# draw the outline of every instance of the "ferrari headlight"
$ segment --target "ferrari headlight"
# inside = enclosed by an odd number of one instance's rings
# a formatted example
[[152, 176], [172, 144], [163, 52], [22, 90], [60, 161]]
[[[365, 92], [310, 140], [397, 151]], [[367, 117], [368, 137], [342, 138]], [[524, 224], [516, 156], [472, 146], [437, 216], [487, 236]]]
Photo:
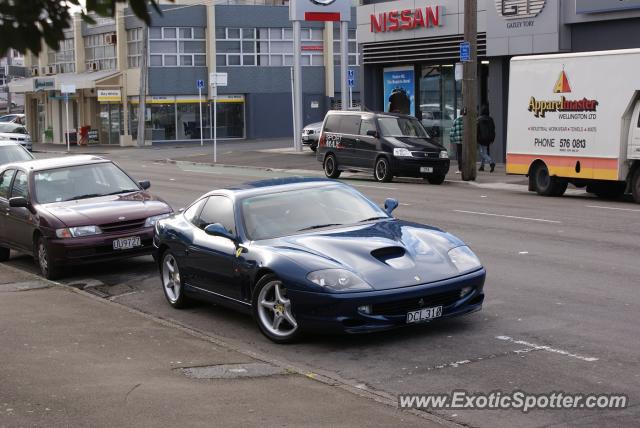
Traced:
[[460, 273], [464, 273], [476, 270], [482, 267], [482, 265], [479, 259], [468, 246], [461, 246], [453, 249], [448, 252], [448, 255], [453, 264], [454, 264]]
[[411, 151], [405, 148], [394, 148], [393, 153], [395, 157], [412, 157], [412, 155]]
[[56, 230], [56, 236], [59, 238], [63, 238], [82, 237], [102, 234], [102, 230], [98, 226], [92, 225], [90, 226], [85, 226], [66, 228]]
[[449, 157], [448, 151], [446, 150], [442, 150], [441, 152], [440, 150], [439, 158], [442, 159], [448, 159]]
[[353, 273], [347, 270], [341, 269], [328, 269], [311, 272], [307, 275], [307, 279], [312, 282], [331, 291], [338, 292], [360, 291], [365, 290], [371, 290], [372, 288], [369, 284]]
[[166, 218], [170, 216], [170, 212], [165, 214], [157, 215], [156, 216], [148, 217], [145, 222], [144, 227], [150, 227], [155, 226], [158, 221], [162, 219]]

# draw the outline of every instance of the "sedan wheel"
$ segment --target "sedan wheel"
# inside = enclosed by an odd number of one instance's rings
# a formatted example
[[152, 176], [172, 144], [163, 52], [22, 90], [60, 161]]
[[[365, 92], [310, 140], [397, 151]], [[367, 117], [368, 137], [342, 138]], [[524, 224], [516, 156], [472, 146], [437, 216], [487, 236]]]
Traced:
[[36, 242], [36, 260], [39, 268], [43, 277], [50, 280], [54, 280], [60, 277], [61, 273], [59, 267], [54, 264], [53, 260], [51, 260], [48, 245], [44, 237], [40, 236]]
[[165, 296], [171, 306], [177, 309], [179, 309], [187, 306], [188, 300], [184, 294], [182, 281], [178, 264], [176, 258], [171, 252], [167, 251], [162, 258], [161, 271], [161, 277]]
[[299, 331], [299, 327], [292, 310], [292, 304], [281, 281], [274, 276], [270, 275], [263, 278], [256, 287], [253, 302], [254, 315], [263, 334], [273, 341], [279, 343], [286, 343], [294, 341], [298, 337]]

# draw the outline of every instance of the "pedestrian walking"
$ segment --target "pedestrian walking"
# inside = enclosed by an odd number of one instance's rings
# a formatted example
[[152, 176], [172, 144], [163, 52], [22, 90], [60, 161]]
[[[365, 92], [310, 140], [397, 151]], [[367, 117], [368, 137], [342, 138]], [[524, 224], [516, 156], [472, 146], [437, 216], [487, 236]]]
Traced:
[[485, 162], [489, 164], [491, 174], [495, 169], [495, 163], [490, 154], [490, 146], [495, 140], [495, 124], [493, 119], [489, 113], [489, 109], [487, 105], [483, 105], [480, 112], [477, 123], [477, 134], [478, 150], [481, 160], [479, 171], [484, 171]]
[[462, 154], [463, 152], [462, 147], [464, 131], [464, 110], [463, 113], [455, 119], [449, 132], [450, 142], [455, 146], [458, 169], [457, 174], [461, 173], [462, 159]]

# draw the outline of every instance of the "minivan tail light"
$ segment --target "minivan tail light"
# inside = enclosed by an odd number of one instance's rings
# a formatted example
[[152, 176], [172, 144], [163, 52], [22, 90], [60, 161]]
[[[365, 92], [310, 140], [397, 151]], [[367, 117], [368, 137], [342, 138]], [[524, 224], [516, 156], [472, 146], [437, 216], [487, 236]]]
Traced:
[[324, 147], [325, 145], [325, 133], [323, 132], [321, 132], [319, 139], [318, 146], [320, 147]]

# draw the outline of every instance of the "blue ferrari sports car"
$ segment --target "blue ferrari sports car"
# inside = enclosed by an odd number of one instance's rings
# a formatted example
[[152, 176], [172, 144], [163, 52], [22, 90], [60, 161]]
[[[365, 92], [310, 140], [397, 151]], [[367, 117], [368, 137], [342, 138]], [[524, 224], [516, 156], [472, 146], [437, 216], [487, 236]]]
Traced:
[[156, 223], [154, 245], [165, 296], [171, 306], [181, 309], [193, 299], [202, 299], [233, 307], [253, 314], [262, 333], [277, 343], [292, 342], [304, 331], [360, 333], [381, 330], [467, 314], [481, 309], [484, 297], [483, 288], [486, 272], [476, 255], [458, 238], [437, 228], [393, 218], [390, 213], [398, 206], [397, 200], [387, 199], [383, 210], [350, 186], [333, 180], [304, 178], [287, 178], [261, 181], [207, 193], [183, 211]]

